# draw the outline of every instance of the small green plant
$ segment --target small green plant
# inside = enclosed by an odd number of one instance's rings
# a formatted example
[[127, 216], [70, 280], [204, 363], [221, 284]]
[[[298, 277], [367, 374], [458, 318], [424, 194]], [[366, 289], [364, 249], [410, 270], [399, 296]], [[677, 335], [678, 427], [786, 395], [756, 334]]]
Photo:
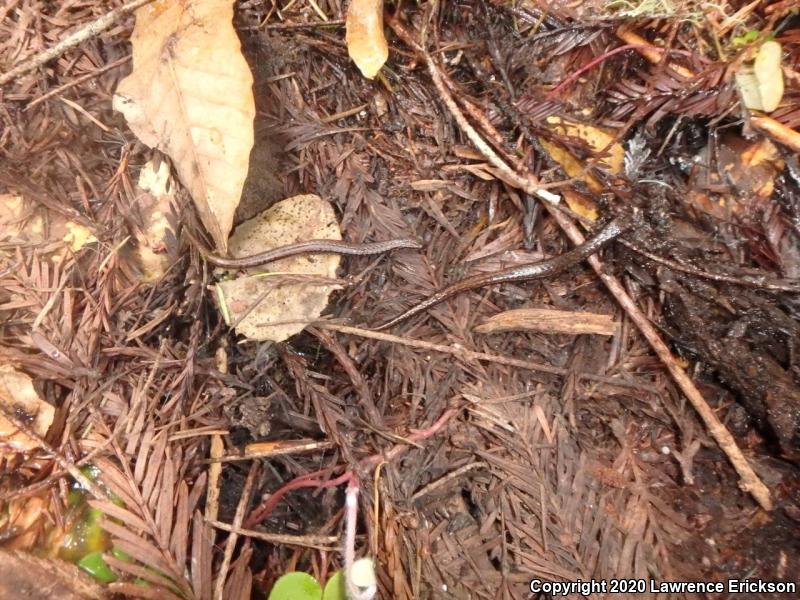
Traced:
[[765, 35], [759, 30], [750, 30], [741, 35], [733, 37], [731, 41], [734, 46], [745, 46], [751, 44], [759, 39], [762, 43], [769, 41], [774, 40], [775, 36], [773, 32]]
[[741, 46], [749, 44], [753, 42], [759, 37], [760, 31], [756, 30], [750, 30], [742, 35], [734, 37], [732, 40], [733, 45], [737, 46]]
[[338, 570], [327, 582], [324, 589], [314, 577], [304, 572], [290, 572], [283, 575], [277, 580], [269, 594], [268, 600], [347, 600], [342, 572]]
[[346, 595], [344, 578], [341, 570], [335, 572], [333, 576], [328, 581], [325, 586], [322, 598], [322, 600], [347, 600], [347, 595]]
[[[72, 526], [65, 534], [58, 550], [58, 557], [74, 563], [103, 584], [116, 581], [117, 577], [103, 559], [103, 554], [108, 551], [117, 559], [129, 561], [130, 557], [123, 552], [112, 548], [110, 539], [100, 523], [105, 513], [88, 505], [88, 493], [77, 480], [72, 486], [68, 494], [68, 509]], [[93, 465], [88, 465], [81, 468], [83, 475], [93, 482], [98, 480], [99, 470]], [[113, 503], [122, 506], [122, 500], [110, 494]]]

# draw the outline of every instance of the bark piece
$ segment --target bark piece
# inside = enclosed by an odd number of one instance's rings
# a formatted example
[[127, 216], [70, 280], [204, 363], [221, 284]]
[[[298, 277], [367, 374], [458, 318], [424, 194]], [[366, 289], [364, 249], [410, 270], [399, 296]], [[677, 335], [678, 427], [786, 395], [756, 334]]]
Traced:
[[524, 331], [536, 331], [545, 333], [584, 334], [612, 335], [616, 332], [617, 326], [611, 315], [547, 309], [526, 308], [505, 311], [491, 317], [473, 329], [479, 333], [494, 333], [519, 330]]

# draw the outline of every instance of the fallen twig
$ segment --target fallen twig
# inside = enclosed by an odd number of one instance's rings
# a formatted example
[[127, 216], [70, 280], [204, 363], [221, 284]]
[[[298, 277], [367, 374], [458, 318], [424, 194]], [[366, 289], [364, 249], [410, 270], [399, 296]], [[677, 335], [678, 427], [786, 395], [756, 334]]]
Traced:
[[800, 152], [800, 133], [786, 126], [772, 118], [761, 114], [751, 113], [750, 124], [755, 128], [790, 148], [796, 152]]
[[149, 3], [154, 0], [133, 0], [116, 9], [112, 10], [80, 28], [55, 45], [46, 49], [27, 60], [19, 64], [0, 76], [0, 85], [7, 83], [17, 77], [34, 69], [59, 56], [69, 49], [95, 36], [108, 28], [120, 18]]
[[301, 535], [277, 534], [249, 529], [237, 528], [225, 523], [214, 520], [207, 520], [208, 524], [217, 529], [243, 536], [262, 540], [272, 544], [280, 544], [305, 547], [326, 551], [334, 551], [338, 548], [339, 536]]
[[132, 55], [127, 55], [102, 67], [57, 87], [38, 97], [27, 104], [24, 111], [26, 111], [54, 96], [60, 94], [68, 89], [93, 78], [127, 62], [132, 58]]
[[248, 504], [260, 463], [254, 461], [251, 465], [247, 478], [243, 487], [232, 525], [232, 530], [226, 542], [222, 563], [215, 583], [214, 596], [214, 600], [223, 600], [223, 594], [225, 582], [230, 564], [238, 537], [237, 530], [241, 527]]

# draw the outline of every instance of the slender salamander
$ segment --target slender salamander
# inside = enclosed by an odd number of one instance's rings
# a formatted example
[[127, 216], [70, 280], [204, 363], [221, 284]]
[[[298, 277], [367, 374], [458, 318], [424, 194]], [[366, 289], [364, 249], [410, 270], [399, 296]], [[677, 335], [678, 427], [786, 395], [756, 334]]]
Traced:
[[397, 239], [380, 242], [364, 243], [355, 243], [343, 241], [326, 239], [315, 239], [282, 246], [263, 252], [248, 256], [232, 258], [223, 257], [206, 251], [198, 244], [202, 254], [208, 262], [224, 268], [237, 269], [251, 268], [280, 259], [301, 254], [328, 253], [351, 255], [368, 255], [379, 254], [397, 249], [416, 249], [421, 248], [421, 244], [416, 241], [408, 239]]
[[490, 285], [533, 280], [560, 273], [583, 261], [632, 226], [632, 219], [620, 217], [612, 220], [598, 232], [580, 245], [561, 255], [534, 263], [525, 264], [496, 272], [476, 275], [459, 280], [437, 291], [416, 305], [388, 321], [374, 328], [375, 331], [387, 329], [438, 304], [447, 299], [466, 291]]

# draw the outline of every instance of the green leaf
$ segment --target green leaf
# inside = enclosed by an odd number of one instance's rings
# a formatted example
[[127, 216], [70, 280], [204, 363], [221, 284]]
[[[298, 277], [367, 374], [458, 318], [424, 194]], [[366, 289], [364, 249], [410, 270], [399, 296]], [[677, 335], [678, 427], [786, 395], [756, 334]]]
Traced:
[[85, 555], [82, 559], [77, 562], [78, 566], [102, 583], [113, 583], [118, 578], [102, 558], [103, 551], [96, 551]]
[[326, 583], [322, 597], [322, 600], [347, 600], [344, 580], [342, 571], [340, 570], [335, 572], [333, 576]]
[[[750, 44], [757, 40], [761, 34], [761, 31], [757, 30], [750, 30], [743, 34], [744, 35], [734, 37], [732, 40], [733, 45], [738, 46], [742, 46]], [[764, 41], [768, 41], [774, 39], [774, 34], [770, 33], [764, 37]]]
[[300, 572], [291, 572], [285, 574], [278, 579], [272, 589], [267, 600], [322, 600], [322, 588], [315, 578], [306, 573]]
[[742, 35], [734, 37], [732, 41], [734, 45], [738, 46], [745, 45], [751, 43], [756, 40], [760, 32], [757, 30], [751, 30]]
[[112, 548], [110, 552], [111, 555], [120, 560], [127, 562], [131, 562], [131, 556], [126, 553], [116, 548]]

